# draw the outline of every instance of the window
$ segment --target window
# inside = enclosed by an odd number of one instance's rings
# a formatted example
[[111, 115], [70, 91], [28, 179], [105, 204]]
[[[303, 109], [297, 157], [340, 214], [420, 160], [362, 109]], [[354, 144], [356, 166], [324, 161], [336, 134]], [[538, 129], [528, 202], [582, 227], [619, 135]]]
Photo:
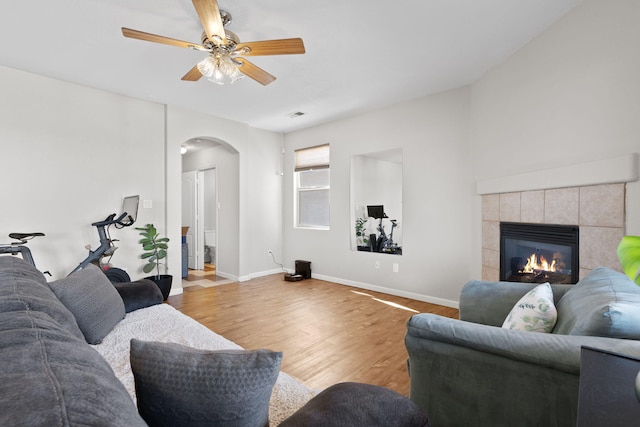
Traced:
[[330, 209], [329, 201], [330, 189], [329, 144], [297, 150], [295, 154], [295, 174], [297, 226], [301, 227], [329, 229]]

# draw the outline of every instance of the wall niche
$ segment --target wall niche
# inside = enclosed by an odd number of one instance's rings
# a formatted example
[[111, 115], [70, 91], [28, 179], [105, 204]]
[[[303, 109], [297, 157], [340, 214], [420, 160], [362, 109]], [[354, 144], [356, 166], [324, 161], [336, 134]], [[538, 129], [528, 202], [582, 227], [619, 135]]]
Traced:
[[402, 255], [402, 199], [403, 177], [403, 156], [402, 149], [394, 149], [384, 151], [354, 155], [351, 159], [351, 225], [351, 251], [372, 252], [396, 255]]

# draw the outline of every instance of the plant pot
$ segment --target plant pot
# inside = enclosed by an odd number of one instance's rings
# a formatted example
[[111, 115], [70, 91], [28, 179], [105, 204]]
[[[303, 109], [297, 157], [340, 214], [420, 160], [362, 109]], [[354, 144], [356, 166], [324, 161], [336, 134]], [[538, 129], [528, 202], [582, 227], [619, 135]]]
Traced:
[[163, 296], [163, 300], [167, 300], [171, 289], [172, 283], [172, 276], [170, 275], [164, 274], [159, 276], [155, 275], [146, 277], [146, 279], [153, 281], [159, 288]]

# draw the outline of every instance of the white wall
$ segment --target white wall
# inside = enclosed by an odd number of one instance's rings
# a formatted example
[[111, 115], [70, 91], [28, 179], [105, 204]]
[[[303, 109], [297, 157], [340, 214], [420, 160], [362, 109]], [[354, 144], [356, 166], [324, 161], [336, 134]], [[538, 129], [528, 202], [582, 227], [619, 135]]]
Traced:
[[[7, 242], [9, 232], [43, 232], [47, 235], [29, 243], [39, 269], [51, 271], [53, 278], [65, 277], [87, 254], [85, 245], [98, 246], [98, 234], [91, 224], [121, 210], [122, 197], [139, 194], [142, 200], [152, 200], [153, 209], [139, 209], [138, 224], [154, 223], [162, 229], [164, 222], [164, 131], [162, 106], [6, 68], [0, 67], [0, 160], [4, 180], [0, 190], [0, 242]], [[126, 269], [133, 279], [142, 277], [138, 232], [131, 227], [118, 230], [112, 227], [112, 237], [120, 240], [112, 261], [114, 265]]]
[[[640, 151], [640, 50], [637, 45], [640, 40], [640, 3], [636, 0], [586, 0], [567, 15], [499, 66], [492, 70], [472, 86], [471, 113], [472, 117], [471, 134], [473, 149], [473, 176], [476, 181], [618, 157]], [[640, 182], [627, 184], [627, 234], [640, 234]], [[480, 198], [476, 197], [474, 203], [474, 276], [480, 276]]]
[[[166, 186], [168, 203], [167, 218], [168, 235], [174, 242], [180, 242], [181, 210], [181, 189], [180, 180], [182, 169], [180, 150], [181, 143], [193, 138], [211, 137], [225, 142], [238, 151], [239, 177], [236, 190], [229, 189], [229, 194], [235, 191], [238, 201], [238, 213], [234, 223], [229, 223], [229, 228], [218, 230], [222, 238], [223, 233], [227, 233], [225, 239], [231, 247], [224, 250], [224, 257], [236, 257], [229, 260], [229, 265], [237, 266], [237, 272], [231, 271], [228, 275], [241, 281], [271, 272], [273, 265], [267, 257], [267, 250], [271, 249], [277, 253], [282, 249], [282, 235], [280, 229], [282, 221], [281, 184], [281, 177], [275, 173], [278, 169], [282, 140], [282, 134], [259, 130], [240, 123], [215, 117], [174, 106], [167, 106], [167, 142], [166, 146], [167, 154]], [[173, 271], [180, 271], [180, 258], [176, 257], [169, 262]], [[218, 213], [222, 217], [226, 205], [222, 205]], [[217, 169], [221, 167], [220, 162], [215, 161]], [[178, 253], [180, 246], [171, 248]], [[223, 197], [221, 185], [219, 197]], [[218, 180], [224, 179], [219, 175]]]
[[[90, 224], [120, 210], [123, 196], [140, 194], [139, 224], [153, 223], [170, 238], [169, 273], [179, 277], [181, 270], [181, 166], [180, 143], [195, 137], [212, 136], [228, 142], [240, 152], [239, 169], [232, 188], [227, 188], [231, 206], [239, 206], [231, 216], [229, 229], [220, 231], [230, 233], [233, 247], [229, 252], [239, 280], [270, 272], [275, 266], [266, 255], [268, 249], [281, 254], [282, 178], [274, 172], [281, 169], [282, 134], [253, 129], [242, 124], [175, 107], [159, 105], [6, 68], [0, 67], [0, 160], [5, 178], [0, 194], [0, 242], [8, 241], [8, 233], [18, 231], [41, 231], [47, 235], [29, 243], [40, 269], [49, 269], [56, 278], [64, 277], [86, 255], [85, 244], [97, 245], [97, 234]], [[112, 237], [119, 239], [114, 264], [127, 270], [134, 279], [142, 277], [138, 232], [131, 228], [112, 230]], [[172, 294], [182, 292], [180, 281], [174, 281]], [[142, 208], [143, 200], [152, 201], [152, 208]]]
[[[417, 100], [356, 117], [285, 135], [288, 152], [288, 171], [292, 168], [291, 151], [296, 148], [331, 142], [332, 213], [331, 232], [294, 230], [292, 212], [292, 177], [287, 175], [285, 195], [285, 241], [289, 266], [297, 257], [311, 260], [314, 274], [360, 285], [385, 288], [394, 293], [411, 292], [432, 299], [457, 300], [460, 287], [469, 279], [481, 277], [481, 199], [475, 192], [475, 183], [482, 180], [614, 158], [640, 151], [640, 77], [639, 21], [640, 3], [636, 0], [585, 0], [582, 4], [468, 88]], [[351, 155], [395, 148], [404, 148], [403, 228], [405, 253], [400, 260], [400, 274], [388, 273], [396, 257], [348, 252], [345, 240], [352, 225], [344, 221], [348, 212], [348, 160]], [[640, 234], [640, 182], [627, 183], [627, 234]], [[382, 261], [381, 271], [373, 270], [373, 259]], [[470, 221], [460, 228], [457, 223]]]
[[246, 190], [244, 204], [244, 225], [246, 229], [242, 246], [246, 252], [246, 261], [243, 267], [243, 278], [250, 278], [282, 271], [280, 266], [275, 263], [268, 250], [272, 251], [276, 262], [282, 263], [283, 245], [283, 178], [282, 174], [283, 162], [282, 150], [283, 144], [283, 134], [253, 128], [249, 128], [249, 134], [251, 141], [251, 148], [246, 155], [247, 169], [241, 184]]
[[[470, 148], [468, 142], [469, 87], [451, 91], [389, 107], [355, 117], [291, 133], [285, 135], [286, 156], [285, 169], [284, 213], [285, 267], [292, 269], [297, 258], [311, 261], [313, 275], [343, 283], [455, 306], [460, 289], [470, 277], [471, 246], [470, 242], [472, 189]], [[402, 200], [403, 256], [350, 251], [350, 237], [356, 225], [351, 223], [350, 186], [350, 163], [353, 155], [399, 148], [403, 149], [403, 189]], [[317, 145], [330, 142], [331, 158], [331, 222], [329, 231], [298, 229], [293, 227], [293, 153], [295, 149]], [[392, 273], [392, 263], [399, 263], [399, 273]], [[380, 261], [380, 269], [375, 269], [375, 261]]]

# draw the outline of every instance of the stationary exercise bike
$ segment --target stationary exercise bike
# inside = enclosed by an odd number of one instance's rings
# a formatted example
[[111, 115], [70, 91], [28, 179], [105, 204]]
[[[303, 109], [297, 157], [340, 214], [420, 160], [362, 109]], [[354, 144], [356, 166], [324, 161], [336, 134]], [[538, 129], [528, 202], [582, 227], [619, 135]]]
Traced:
[[[382, 252], [395, 252], [398, 250], [398, 246], [393, 240], [393, 236], [394, 230], [397, 226], [397, 220], [394, 219], [389, 221], [392, 223], [391, 227], [391, 231], [388, 238], [386, 238], [386, 234], [384, 234], [384, 228], [382, 228], [382, 233], [386, 239], [382, 245]], [[379, 227], [382, 227], [381, 223]]]
[[[15, 240], [8, 244], [0, 244], [0, 254], [20, 255], [26, 261], [35, 266], [35, 262], [29, 248], [25, 246], [27, 242], [35, 237], [44, 236], [44, 234], [39, 232], [34, 233], [10, 233], [9, 237]], [[46, 271], [42, 273], [50, 275], [50, 272]]]
[[391, 231], [389, 236], [387, 236], [383, 223], [383, 219], [388, 219], [388, 217], [384, 211], [384, 207], [381, 205], [372, 205], [367, 206], [368, 212], [368, 216], [375, 219], [379, 219], [379, 223], [377, 227], [379, 234], [376, 240], [375, 235], [371, 235], [373, 245], [372, 246], [374, 252], [382, 252], [396, 254], [401, 254], [401, 248], [393, 240], [393, 234], [396, 227], [398, 227], [397, 220], [390, 220], [391, 224]]
[[[94, 250], [89, 246], [85, 247], [89, 250], [88, 256], [77, 265], [70, 273], [80, 270], [90, 264], [93, 264], [101, 268], [109, 280], [113, 283], [130, 282], [130, 276], [124, 270], [110, 266], [110, 261], [117, 248], [114, 243], [118, 239], [111, 239], [109, 229], [112, 225], [119, 229], [133, 225], [137, 217], [139, 196], [129, 196], [124, 199], [123, 206], [123, 211], [117, 218], [115, 213], [110, 215], [106, 219], [90, 224], [97, 229], [100, 243], [99, 247]], [[35, 266], [34, 260], [30, 250], [26, 245], [28, 241], [36, 237], [44, 236], [44, 233], [38, 232], [33, 233], [10, 233], [9, 237], [15, 240], [8, 244], [0, 244], [0, 254], [9, 254], [16, 255], [20, 254], [24, 260]]]

